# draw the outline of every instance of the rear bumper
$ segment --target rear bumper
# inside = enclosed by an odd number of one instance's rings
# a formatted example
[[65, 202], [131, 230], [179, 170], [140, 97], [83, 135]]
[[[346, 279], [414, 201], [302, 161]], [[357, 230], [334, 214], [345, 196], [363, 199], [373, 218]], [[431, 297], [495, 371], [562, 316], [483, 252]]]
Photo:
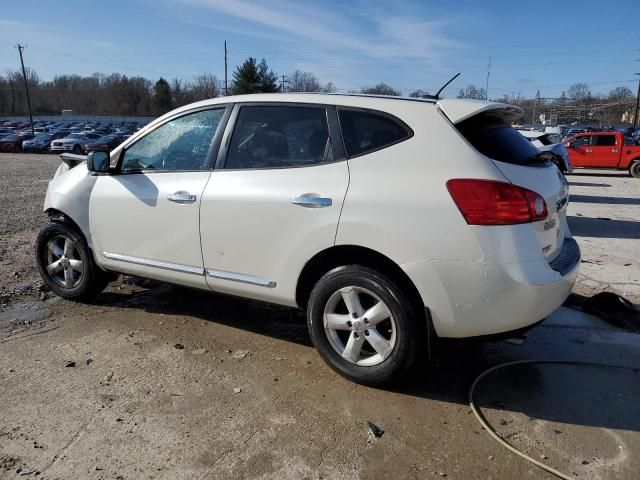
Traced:
[[569, 295], [578, 275], [580, 252], [576, 242], [570, 238], [565, 240], [561, 254], [550, 264], [543, 258], [530, 262], [501, 264], [494, 262], [450, 262], [429, 260], [401, 265], [418, 289], [426, 306], [430, 309], [434, 328], [439, 337], [462, 338], [497, 334], [525, 328], [540, 321], [559, 307]]

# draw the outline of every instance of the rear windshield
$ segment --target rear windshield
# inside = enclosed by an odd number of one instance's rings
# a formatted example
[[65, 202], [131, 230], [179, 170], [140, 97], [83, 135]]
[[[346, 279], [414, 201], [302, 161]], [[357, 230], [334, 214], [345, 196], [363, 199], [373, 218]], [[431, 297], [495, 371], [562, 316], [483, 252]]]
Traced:
[[507, 163], [522, 165], [526, 164], [545, 163], [545, 158], [541, 156], [541, 152], [528, 140], [516, 130], [499, 118], [489, 114], [480, 114], [455, 125], [461, 134], [481, 153], [492, 159]]

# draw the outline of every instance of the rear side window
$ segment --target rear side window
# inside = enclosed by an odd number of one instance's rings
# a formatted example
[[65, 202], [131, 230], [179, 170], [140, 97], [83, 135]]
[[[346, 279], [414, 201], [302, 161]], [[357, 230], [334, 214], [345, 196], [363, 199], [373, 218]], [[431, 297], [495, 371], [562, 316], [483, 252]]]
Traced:
[[326, 112], [325, 107], [253, 106], [241, 107], [234, 129], [228, 152], [225, 168], [230, 169], [272, 168], [307, 166], [317, 164], [330, 159], [329, 136]]
[[615, 135], [596, 135], [593, 137], [592, 144], [594, 146], [615, 146], [615, 143], [616, 139]]
[[522, 165], [540, 162], [540, 151], [516, 130], [499, 118], [492, 115], [481, 114], [459, 123], [456, 127], [460, 132], [479, 152], [492, 159], [507, 163]]
[[397, 119], [388, 115], [368, 111], [339, 109], [339, 119], [347, 155], [350, 158], [361, 155], [393, 145], [409, 138], [413, 135], [411, 129]]

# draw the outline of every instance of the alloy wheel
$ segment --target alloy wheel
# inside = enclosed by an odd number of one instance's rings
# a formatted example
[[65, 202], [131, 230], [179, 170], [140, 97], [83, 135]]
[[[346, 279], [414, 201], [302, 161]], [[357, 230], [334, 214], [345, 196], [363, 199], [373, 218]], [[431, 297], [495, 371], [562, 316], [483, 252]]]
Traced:
[[48, 240], [46, 253], [47, 261], [46, 270], [49, 275], [56, 283], [65, 288], [70, 289], [78, 285], [81, 281], [84, 274], [84, 265], [81, 259], [79, 251], [75, 243], [71, 238], [64, 235], [58, 235]]
[[325, 307], [323, 318], [325, 332], [332, 347], [340, 356], [349, 362], [361, 366], [374, 366], [383, 362], [392, 352], [395, 344], [397, 330], [396, 323], [389, 308], [381, 298], [371, 291], [365, 288], [353, 286], [349, 286], [340, 289], [331, 295]]

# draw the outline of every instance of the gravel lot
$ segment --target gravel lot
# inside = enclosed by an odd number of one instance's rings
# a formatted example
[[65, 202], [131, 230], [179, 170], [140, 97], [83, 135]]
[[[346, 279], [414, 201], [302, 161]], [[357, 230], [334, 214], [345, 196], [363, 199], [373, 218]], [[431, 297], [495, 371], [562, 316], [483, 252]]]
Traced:
[[[66, 302], [41, 291], [33, 259], [33, 243], [43, 219], [41, 212], [47, 182], [60, 162], [54, 156], [0, 154], [0, 368], [0, 478], [190, 479], [197, 478], [552, 478], [494, 443], [470, 413], [467, 394], [471, 381], [487, 367], [511, 360], [545, 358], [602, 362], [636, 368], [640, 365], [640, 337], [564, 307], [529, 333], [524, 347], [501, 342], [483, 344], [443, 342], [435, 365], [419, 369], [396, 390], [375, 390], [344, 381], [325, 366], [310, 344], [303, 316], [289, 309], [173, 287], [130, 284], [118, 279], [91, 305]], [[496, 376], [477, 398], [495, 428], [521, 449], [578, 478], [638, 478], [640, 470], [640, 373], [630, 370], [607, 376], [586, 368], [566, 371], [538, 366], [524, 374]], [[570, 224], [583, 250], [582, 273], [575, 291], [586, 296], [602, 290], [619, 291], [638, 304], [640, 297], [640, 181], [617, 172], [580, 171], [569, 177], [571, 187]], [[386, 431], [379, 439], [368, 434], [368, 420]]]

